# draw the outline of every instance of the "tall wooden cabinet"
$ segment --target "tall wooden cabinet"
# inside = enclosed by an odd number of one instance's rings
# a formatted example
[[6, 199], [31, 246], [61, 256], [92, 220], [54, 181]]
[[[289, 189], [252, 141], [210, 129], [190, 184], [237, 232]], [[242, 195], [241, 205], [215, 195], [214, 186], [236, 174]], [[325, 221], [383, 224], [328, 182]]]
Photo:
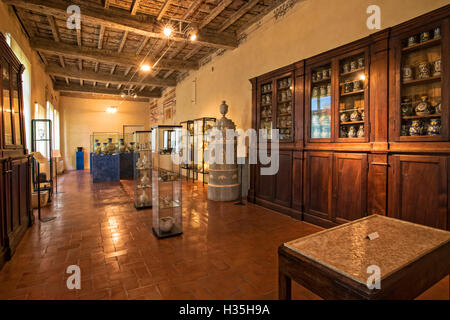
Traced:
[[30, 158], [26, 149], [23, 109], [22, 84], [21, 76], [24, 69], [6, 42], [4, 36], [0, 33], [0, 104], [1, 110], [0, 133], [0, 185], [2, 191], [0, 195], [0, 266], [13, 255], [26, 230], [32, 223], [30, 167]]
[[[262, 205], [326, 227], [330, 227], [372, 214], [380, 214], [443, 229], [450, 229], [449, 216], [450, 200], [447, 185], [450, 175], [447, 160], [450, 155], [450, 4], [444, 7], [391, 28], [377, 32], [365, 38], [296, 63], [253, 79], [253, 129], [284, 129], [284, 122], [280, 124], [278, 80], [292, 72], [294, 113], [291, 139], [280, 139], [280, 170], [275, 176], [260, 176], [259, 165], [252, 166], [249, 200]], [[265, 111], [265, 100], [271, 112]]]

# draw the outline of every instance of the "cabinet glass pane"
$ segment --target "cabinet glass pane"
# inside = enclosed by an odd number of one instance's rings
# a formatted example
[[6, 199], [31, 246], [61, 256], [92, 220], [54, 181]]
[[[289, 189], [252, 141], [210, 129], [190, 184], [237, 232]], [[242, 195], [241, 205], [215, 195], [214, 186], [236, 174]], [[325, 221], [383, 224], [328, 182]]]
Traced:
[[441, 127], [441, 91], [442, 86], [441, 71], [441, 58], [442, 54], [441, 37], [441, 28], [438, 27], [433, 30], [425, 30], [421, 33], [412, 35], [402, 41], [401, 80], [401, 99], [400, 112], [402, 120], [400, 136], [436, 136], [440, 135]]
[[17, 145], [21, 145], [22, 143], [21, 129], [20, 116], [19, 101], [18, 78], [18, 74], [15, 72], [13, 72], [13, 77], [12, 82], [13, 90], [12, 94], [13, 100], [12, 99], [13, 105], [13, 109], [12, 114], [14, 126], [14, 136], [15, 144]]
[[292, 99], [292, 77], [287, 77], [277, 80], [277, 127], [279, 130], [279, 136], [280, 140], [290, 140], [292, 137], [292, 119], [293, 121], [292, 112], [293, 108]]
[[273, 94], [272, 96], [273, 87], [272, 82], [261, 85], [261, 89], [260, 112], [261, 112], [260, 117], [260, 129], [267, 130], [267, 139], [270, 139], [272, 136], [272, 100]]
[[328, 64], [321, 67], [313, 69], [311, 76], [312, 81], [311, 92], [311, 139], [326, 138], [331, 138], [331, 65]]
[[5, 145], [9, 145], [13, 144], [12, 135], [12, 113], [10, 99], [10, 83], [9, 68], [10, 70], [9, 64], [4, 58], [2, 61], [2, 77], [3, 99], [3, 113], [4, 137]]
[[340, 60], [339, 67], [340, 67], [339, 84], [339, 138], [361, 138], [365, 137], [364, 123], [365, 115], [365, 94], [366, 82], [365, 55], [363, 52], [362, 54], [356, 55]]

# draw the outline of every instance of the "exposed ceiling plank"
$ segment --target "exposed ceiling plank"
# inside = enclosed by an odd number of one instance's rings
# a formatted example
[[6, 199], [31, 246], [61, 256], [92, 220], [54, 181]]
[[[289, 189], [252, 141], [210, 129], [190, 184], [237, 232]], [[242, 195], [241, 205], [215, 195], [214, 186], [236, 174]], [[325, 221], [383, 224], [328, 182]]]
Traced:
[[170, 70], [162, 77], [165, 79], [167, 79], [172, 73], [173, 75], [174, 70]]
[[157, 16], [157, 20], [159, 21], [161, 20], [168, 9], [169, 8], [172, 1], [173, 0], [165, 0]]
[[229, 5], [234, 1], [232, 0], [222, 0], [210, 13], [203, 21], [200, 25], [199, 28], [200, 29], [204, 28], [207, 25], [215, 18]]
[[104, 0], [104, 6], [105, 8], [109, 8], [110, 2], [110, 0]]
[[182, 20], [187, 20], [198, 8], [203, 2], [205, 0], [195, 0], [188, 9], [185, 13], [182, 18]]
[[[82, 17], [83, 21], [95, 24], [102, 24], [106, 27], [127, 31], [153, 38], [165, 39], [167, 37], [160, 31], [160, 27], [155, 22], [155, 18], [145, 15], [131, 15], [127, 12], [111, 9], [105, 9], [104, 7], [94, 3], [88, 3], [77, 0], [17, 0], [3, 0], [4, 3], [36, 12], [47, 15], [51, 15], [66, 19], [69, 15], [66, 11], [68, 6], [75, 4], [79, 6], [82, 13]], [[205, 46], [217, 48], [232, 49], [236, 48], [238, 44], [236, 36], [222, 35], [213, 35], [203, 32], [199, 32], [197, 43]], [[206, 25], [224, 9], [219, 11], [217, 8], [227, 7], [223, 3], [231, 3], [232, 0], [224, 0], [213, 10], [214, 16], [210, 15], [209, 21], [203, 25]], [[178, 42], [186, 40], [182, 35], [173, 35], [171, 39]]]
[[140, 54], [147, 44], [150, 39], [149, 37], [145, 37], [143, 41], [139, 47], [136, 53], [136, 55], [140, 55]]
[[139, 8], [141, 0], [134, 0], [132, 4], [131, 9], [130, 11], [131, 15], [136, 15], [137, 11]]
[[121, 96], [110, 95], [108, 94], [94, 93], [72, 92], [64, 92], [64, 91], [60, 93], [60, 96], [71, 97], [73, 97], [85, 99], [91, 99], [110, 100], [127, 101], [140, 102], [144, 102], [148, 103], [150, 98], [140, 97], [135, 98], [129, 97], [122, 98]]
[[194, 47], [191, 51], [187, 53], [185, 57], [183, 57], [183, 60], [187, 60], [196, 54], [201, 50], [201, 46], [197, 46], [195, 47]]
[[118, 52], [121, 53], [123, 49], [127, 39], [128, 35], [128, 31], [124, 31], [124, 33], [119, 47]]
[[65, 65], [64, 57], [60, 55], [59, 58], [60, 63], [61, 67], [63, 67], [64, 69]]
[[176, 81], [159, 79], [148, 77], [144, 80], [136, 80], [134, 81], [129, 79], [125, 76], [118, 75], [102, 74], [86, 70], [82, 71], [72, 68], [63, 68], [56, 66], [50, 65], [46, 67], [45, 71], [49, 74], [56, 76], [87, 80], [87, 81], [106, 82], [113, 84], [120, 84], [127, 83], [135, 85], [162, 86], [160, 87], [172, 87], [176, 86]]
[[249, 27], [255, 23], [260, 20], [271, 11], [282, 4], [283, 3], [287, 1], [288, 0], [274, 0], [257, 15], [250, 19], [242, 26], [240, 28], [236, 33], [239, 34], [246, 30]]
[[53, 37], [56, 42], [60, 42], [60, 38], [57, 25], [56, 26], [55, 18], [53, 16], [49, 15], [48, 14], [47, 18], [49, 22], [51, 29]]
[[103, 42], [105, 30], [105, 26], [103, 25], [100, 26], [99, 38], [98, 45], [98, 49], [102, 49], [103, 47]]
[[[89, 86], [73, 85], [75, 84], [69, 85], [61, 84], [57, 82], [54, 86], [54, 90], [58, 91], [67, 92], [75, 92], [94, 93], [103, 94], [116, 95], [120, 95], [122, 91], [115, 89], [105, 88]], [[144, 91], [140, 92], [139, 97], [155, 98], [161, 98], [161, 92], [144, 90]]]
[[246, 4], [244, 5], [229, 18], [221, 25], [218, 31], [218, 32], [222, 32], [232, 25], [234, 23], [249, 11], [258, 4], [261, 0], [251, 0]]
[[[53, 54], [80, 59], [91, 60], [95, 62], [101, 62], [129, 67], [127, 66], [139, 66], [142, 62], [141, 58], [134, 56], [107, 50], [100, 50], [96, 48], [84, 47], [80, 47], [63, 43], [56, 43], [50, 40], [42, 39], [32, 39], [30, 42], [31, 47], [36, 50]], [[198, 63], [178, 60], [174, 59], [161, 59], [157, 67], [163, 69], [188, 70], [197, 70], [199, 67]]]

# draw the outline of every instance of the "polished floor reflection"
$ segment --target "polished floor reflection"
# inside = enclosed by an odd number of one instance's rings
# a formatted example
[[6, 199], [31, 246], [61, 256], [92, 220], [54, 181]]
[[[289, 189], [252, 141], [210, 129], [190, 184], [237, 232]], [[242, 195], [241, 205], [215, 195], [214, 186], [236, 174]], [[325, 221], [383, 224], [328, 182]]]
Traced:
[[[184, 235], [157, 241], [151, 230], [151, 210], [136, 211], [131, 200], [133, 192], [133, 182], [92, 184], [89, 172], [72, 172], [59, 177], [58, 193], [50, 207], [43, 211], [43, 216], [55, 215], [58, 219], [47, 223], [36, 223], [26, 234], [12, 260], [8, 262], [0, 272], [0, 299], [277, 299], [277, 248], [280, 244], [321, 230], [320, 228], [254, 205], [236, 206], [231, 203], [219, 203], [206, 200], [206, 186], [183, 182], [183, 211]], [[81, 269], [81, 290], [67, 290], [65, 269], [70, 265], [78, 265]], [[449, 299], [448, 277], [420, 296], [426, 299]], [[293, 299], [319, 299], [314, 294], [294, 283]]]

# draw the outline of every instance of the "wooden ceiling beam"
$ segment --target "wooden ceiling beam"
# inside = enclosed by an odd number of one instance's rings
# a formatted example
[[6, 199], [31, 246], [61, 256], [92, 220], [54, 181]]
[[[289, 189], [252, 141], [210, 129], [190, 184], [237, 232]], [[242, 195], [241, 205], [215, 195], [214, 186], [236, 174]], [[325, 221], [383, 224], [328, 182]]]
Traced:
[[157, 16], [157, 20], [159, 21], [161, 20], [168, 9], [169, 8], [172, 1], [173, 0], [165, 0]]
[[100, 26], [99, 36], [98, 45], [98, 49], [102, 49], [103, 47], [103, 42], [105, 30], [105, 26], [103, 25]]
[[204, 28], [207, 25], [214, 19], [227, 7], [234, 1], [232, 0], [222, 0], [210, 13], [203, 21], [200, 25], [199, 28], [200, 29]]
[[[63, 55], [67, 57], [72, 57], [78, 59], [91, 60], [95, 62], [100, 62], [129, 67], [130, 66], [140, 66], [142, 62], [142, 58], [109, 50], [100, 50], [96, 48], [86, 47], [80, 47], [63, 43], [56, 43], [50, 40], [42, 39], [33, 39], [29, 42], [32, 48], [38, 51], [58, 55]], [[183, 70], [187, 71], [192, 70], [198, 70], [199, 66], [197, 62], [191, 62], [173, 59], [161, 59], [156, 68], [167, 69]], [[148, 62], [152, 65], [151, 61]]]
[[[160, 27], [156, 23], [156, 18], [145, 15], [131, 15], [127, 12], [111, 9], [106, 9], [102, 6], [94, 3], [89, 3], [77, 0], [3, 0], [4, 3], [46, 15], [50, 15], [66, 19], [69, 15], [67, 12], [67, 7], [74, 4], [79, 6], [82, 14], [82, 21], [105, 26], [106, 27], [127, 31], [153, 38], [166, 39], [166, 36], [161, 32]], [[213, 35], [203, 32], [199, 32], [197, 43], [204, 46], [227, 49], [233, 49], [237, 47], [237, 37], [226, 35]], [[185, 37], [180, 35], [173, 35], [171, 39], [178, 42], [186, 41]], [[231, 2], [233, 0], [225, 0], [217, 7], [223, 7], [225, 3]], [[213, 13], [217, 16], [220, 12], [216, 8]]]
[[53, 37], [56, 42], [60, 42], [60, 36], [58, 30], [58, 28], [56, 24], [55, 19], [53, 16], [49, 15], [47, 15], [47, 18], [49, 22], [51, 29]]
[[128, 35], [128, 31], [124, 31], [124, 33], [119, 47], [118, 52], [121, 53], [123, 49], [127, 39]]
[[125, 76], [118, 75], [104, 74], [94, 72], [86, 70], [83, 71], [72, 68], [63, 68], [56, 66], [52, 65], [48, 65], [45, 70], [48, 74], [61, 77], [66, 77], [76, 79], [114, 84], [120, 84], [127, 83], [135, 85], [159, 86], [162, 87], [176, 87], [176, 81], [159, 79], [148, 77], [144, 80], [131, 80]]
[[141, 0], [134, 0], [132, 3], [130, 11], [131, 15], [136, 15], [137, 11], [139, 8]]
[[104, 0], [104, 8], [109, 8], [110, 4], [110, 0]]
[[224, 31], [249, 11], [258, 4], [261, 0], [250, 0], [249, 2], [244, 5], [229, 18], [221, 25], [218, 31], [220, 33]]
[[[118, 96], [121, 94], [121, 90], [114, 89], [89, 86], [73, 85], [75, 84], [67, 85], [68, 84], [54, 83], [54, 90], [64, 92], [78, 92], [89, 93], [104, 94]], [[154, 98], [160, 98], [162, 95], [160, 91], [151, 91], [145, 90], [139, 93], [139, 97]]]
[[188, 9], [185, 13], [182, 18], [182, 20], [187, 20], [200, 6], [203, 2], [205, 0], [195, 0]]

